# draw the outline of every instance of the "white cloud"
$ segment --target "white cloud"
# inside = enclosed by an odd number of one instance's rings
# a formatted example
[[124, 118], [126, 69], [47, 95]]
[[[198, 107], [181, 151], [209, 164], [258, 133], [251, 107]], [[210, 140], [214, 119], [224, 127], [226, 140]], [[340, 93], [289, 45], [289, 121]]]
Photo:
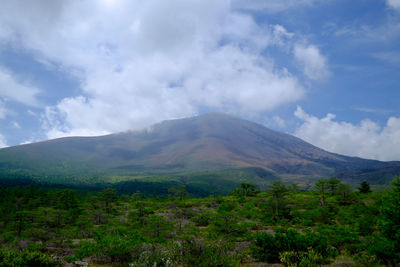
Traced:
[[289, 32], [281, 25], [273, 25], [272, 27], [273, 31], [272, 29], [273, 42], [277, 45], [284, 48], [289, 48], [289, 43], [288, 41], [294, 37], [294, 34]]
[[6, 142], [6, 141], [5, 137], [1, 134], [0, 135], [0, 148], [3, 148], [8, 146]]
[[313, 45], [308, 45], [296, 44], [294, 47], [294, 55], [296, 59], [302, 68], [305, 75], [310, 79], [316, 80], [326, 78], [329, 74], [326, 58], [322, 55], [317, 47]]
[[[299, 100], [306, 92], [295, 76], [283, 68], [277, 68], [272, 59], [263, 56], [263, 51], [274, 45], [287, 51], [297, 39], [281, 25], [259, 26], [251, 16], [239, 11], [230, 0], [150, 0], [56, 1], [46, 0], [30, 1], [16, 0], [4, 2], [0, 13], [0, 36], [3, 42], [11, 42], [30, 51], [42, 62], [54, 62], [64, 70], [78, 76], [81, 81], [82, 95], [63, 99], [57, 105], [47, 108], [43, 118], [43, 125], [48, 132], [49, 137], [77, 134], [91, 135], [142, 128], [160, 120], [195, 115], [200, 107], [210, 107], [223, 110], [234, 110], [240, 113], [252, 114], [273, 109], [281, 105]], [[317, 48], [311, 45], [306, 47], [299, 47], [296, 57], [304, 66], [307, 75], [314, 79], [325, 75], [326, 61]], [[268, 1], [270, 6], [264, 8], [281, 9], [281, 1]], [[29, 91], [26, 102], [33, 101], [36, 92]], [[296, 6], [299, 1], [286, 1], [287, 5]], [[310, 4], [314, 1], [303, 0], [301, 4]]]
[[349, 44], [355, 46], [359, 46], [360, 44], [375, 45], [389, 44], [395, 42], [399, 39], [400, 35], [400, 24], [398, 18], [394, 17], [389, 17], [387, 20], [380, 24], [376, 25], [362, 24], [358, 24], [351, 26], [346, 26], [342, 28], [339, 28], [334, 25], [332, 26], [333, 34], [340, 38], [348, 38]]
[[272, 12], [277, 12], [288, 9], [297, 7], [306, 6], [310, 6], [314, 3], [318, 1], [316, 0], [233, 0], [232, 3], [233, 7], [241, 9], [250, 10], [266, 10]]
[[27, 85], [20, 81], [15, 78], [13, 74], [5, 69], [0, 67], [0, 98], [5, 98], [3, 99], [14, 101], [25, 104], [31, 106], [38, 106], [38, 101], [36, 96], [40, 91], [34, 87]]
[[20, 129], [21, 128], [20, 124], [16, 121], [13, 121], [10, 123], [12, 127], [16, 129]]
[[394, 65], [400, 65], [400, 52], [398, 51], [383, 51], [381, 52], [373, 53], [372, 56], [377, 59]]
[[396, 10], [400, 11], [400, 0], [387, 0], [387, 5], [392, 8]]
[[273, 119], [274, 122], [278, 127], [283, 128], [286, 126], [286, 123], [284, 119], [283, 119], [279, 116], [274, 116]]
[[386, 115], [394, 112], [392, 110], [384, 109], [369, 108], [365, 107], [355, 107], [352, 109], [359, 111], [367, 113], [373, 113], [377, 114]]
[[18, 144], [21, 145], [30, 144], [35, 142], [36, 141], [30, 139], [25, 141], [24, 141]]
[[8, 112], [8, 111], [5, 106], [4, 101], [3, 102], [0, 98], [0, 119], [4, 119], [6, 116]]
[[335, 115], [331, 114], [327, 114], [325, 118], [320, 118], [310, 115], [303, 111], [301, 107], [298, 107], [295, 113], [296, 117], [303, 121], [302, 125], [295, 130], [295, 135], [312, 144], [329, 151], [341, 154], [366, 158], [382, 160], [400, 160], [400, 118], [394, 117], [390, 117], [384, 127], [381, 127], [376, 123], [368, 119], [363, 120], [357, 125], [346, 122], [335, 121]]

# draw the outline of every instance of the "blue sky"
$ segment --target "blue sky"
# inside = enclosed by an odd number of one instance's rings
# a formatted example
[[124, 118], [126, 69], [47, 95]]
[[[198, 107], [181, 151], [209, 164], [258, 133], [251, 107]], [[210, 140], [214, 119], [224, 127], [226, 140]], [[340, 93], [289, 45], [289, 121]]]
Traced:
[[253, 120], [274, 129], [290, 133], [327, 150], [343, 154], [383, 160], [400, 160], [400, 14], [400, 0], [217, 0], [84, 0], [57, 1], [51, 0], [25, 1], [21, 0], [7, 0], [2, 2], [0, 13], [0, 147], [9, 146], [66, 136], [81, 135], [97, 135], [143, 128], [162, 120], [186, 117], [213, 111], [221, 111]]

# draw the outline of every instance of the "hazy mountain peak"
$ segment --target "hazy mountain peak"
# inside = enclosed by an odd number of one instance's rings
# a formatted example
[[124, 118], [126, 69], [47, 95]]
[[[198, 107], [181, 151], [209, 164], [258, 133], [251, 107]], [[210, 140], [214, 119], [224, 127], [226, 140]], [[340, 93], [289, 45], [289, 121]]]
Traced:
[[[55, 175], [69, 175], [80, 173], [91, 177], [100, 171], [102, 179], [114, 179], [121, 176], [126, 178], [146, 175], [153, 176], [247, 168], [256, 168], [262, 171], [264, 177], [282, 178], [292, 182], [309, 181], [319, 178], [334, 176], [350, 180], [357, 179], [370, 180], [379, 175], [380, 180], [388, 181], [395, 174], [400, 174], [400, 166], [398, 162], [388, 163], [347, 157], [327, 152], [293, 136], [268, 129], [262, 125], [224, 113], [212, 112], [189, 118], [164, 121], [153, 126], [148, 131], [129, 132], [96, 137], [76, 137], [57, 139], [52, 141], [13, 147], [0, 150], [0, 179], [18, 171], [43, 175], [41, 179]], [[357, 174], [361, 178], [354, 178]]]

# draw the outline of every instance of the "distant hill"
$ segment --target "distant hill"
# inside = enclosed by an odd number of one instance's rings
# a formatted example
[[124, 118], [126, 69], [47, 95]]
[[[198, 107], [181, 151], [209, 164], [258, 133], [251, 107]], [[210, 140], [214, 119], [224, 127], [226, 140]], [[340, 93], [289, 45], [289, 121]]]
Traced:
[[16, 179], [24, 179], [35, 182], [70, 185], [94, 185], [100, 183], [108, 183], [124, 185], [135, 183], [138, 188], [146, 183], [157, 183], [164, 182], [170, 185], [183, 183], [195, 190], [207, 192], [213, 190], [228, 191], [242, 181], [254, 182], [262, 186], [275, 179], [304, 184], [308, 184], [318, 179], [334, 176], [347, 182], [358, 183], [365, 180], [373, 184], [386, 184], [396, 175], [400, 175], [400, 162], [384, 162], [344, 156], [328, 152], [287, 134], [271, 130], [259, 124], [221, 113], [210, 113], [195, 117], [161, 122], [143, 131], [134, 131], [95, 137], [74, 137], [64, 138], [0, 149], [0, 179], [11, 182]]

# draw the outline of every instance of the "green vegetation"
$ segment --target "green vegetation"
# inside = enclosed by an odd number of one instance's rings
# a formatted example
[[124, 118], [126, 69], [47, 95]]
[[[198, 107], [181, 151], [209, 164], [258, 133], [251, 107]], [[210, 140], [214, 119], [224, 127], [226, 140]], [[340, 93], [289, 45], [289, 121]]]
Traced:
[[[82, 260], [94, 266], [111, 264], [115, 266], [238, 266], [259, 263], [281, 263], [287, 266], [321, 266], [325, 265], [340, 266], [395, 266], [400, 260], [400, 178], [396, 178], [387, 192], [372, 192], [367, 183], [362, 183], [357, 191], [335, 178], [317, 181], [308, 192], [295, 185], [286, 185], [279, 181], [273, 182], [264, 190], [246, 182], [241, 183], [230, 195], [220, 196], [212, 193], [209, 197], [195, 198], [183, 184], [174, 184], [162, 195], [150, 196], [137, 191], [131, 194], [122, 194], [111, 187], [98, 191], [40, 188], [35, 186], [0, 187], [0, 266], [56, 266]], [[347, 265], [340, 265], [343, 258]]]
[[139, 190], [144, 194], [148, 196], [168, 195], [169, 189], [184, 185], [188, 193], [193, 197], [205, 197], [214, 194], [225, 195], [229, 194], [242, 183], [255, 184], [265, 189], [269, 183], [277, 178], [262, 168], [254, 167], [236, 168], [230, 169], [186, 172], [170, 174], [163, 172], [154, 171], [142, 173], [139, 175], [127, 175], [116, 172], [111, 175], [108, 173], [81, 173], [77, 174], [69, 169], [57, 174], [51, 174], [37, 173], [33, 169], [30, 173], [20, 170], [13, 170], [8, 168], [2, 169], [2, 165], [0, 161], [0, 186], [24, 186], [33, 185], [43, 188], [71, 188], [79, 190], [99, 191], [105, 188], [113, 188], [124, 194], [131, 194]]

